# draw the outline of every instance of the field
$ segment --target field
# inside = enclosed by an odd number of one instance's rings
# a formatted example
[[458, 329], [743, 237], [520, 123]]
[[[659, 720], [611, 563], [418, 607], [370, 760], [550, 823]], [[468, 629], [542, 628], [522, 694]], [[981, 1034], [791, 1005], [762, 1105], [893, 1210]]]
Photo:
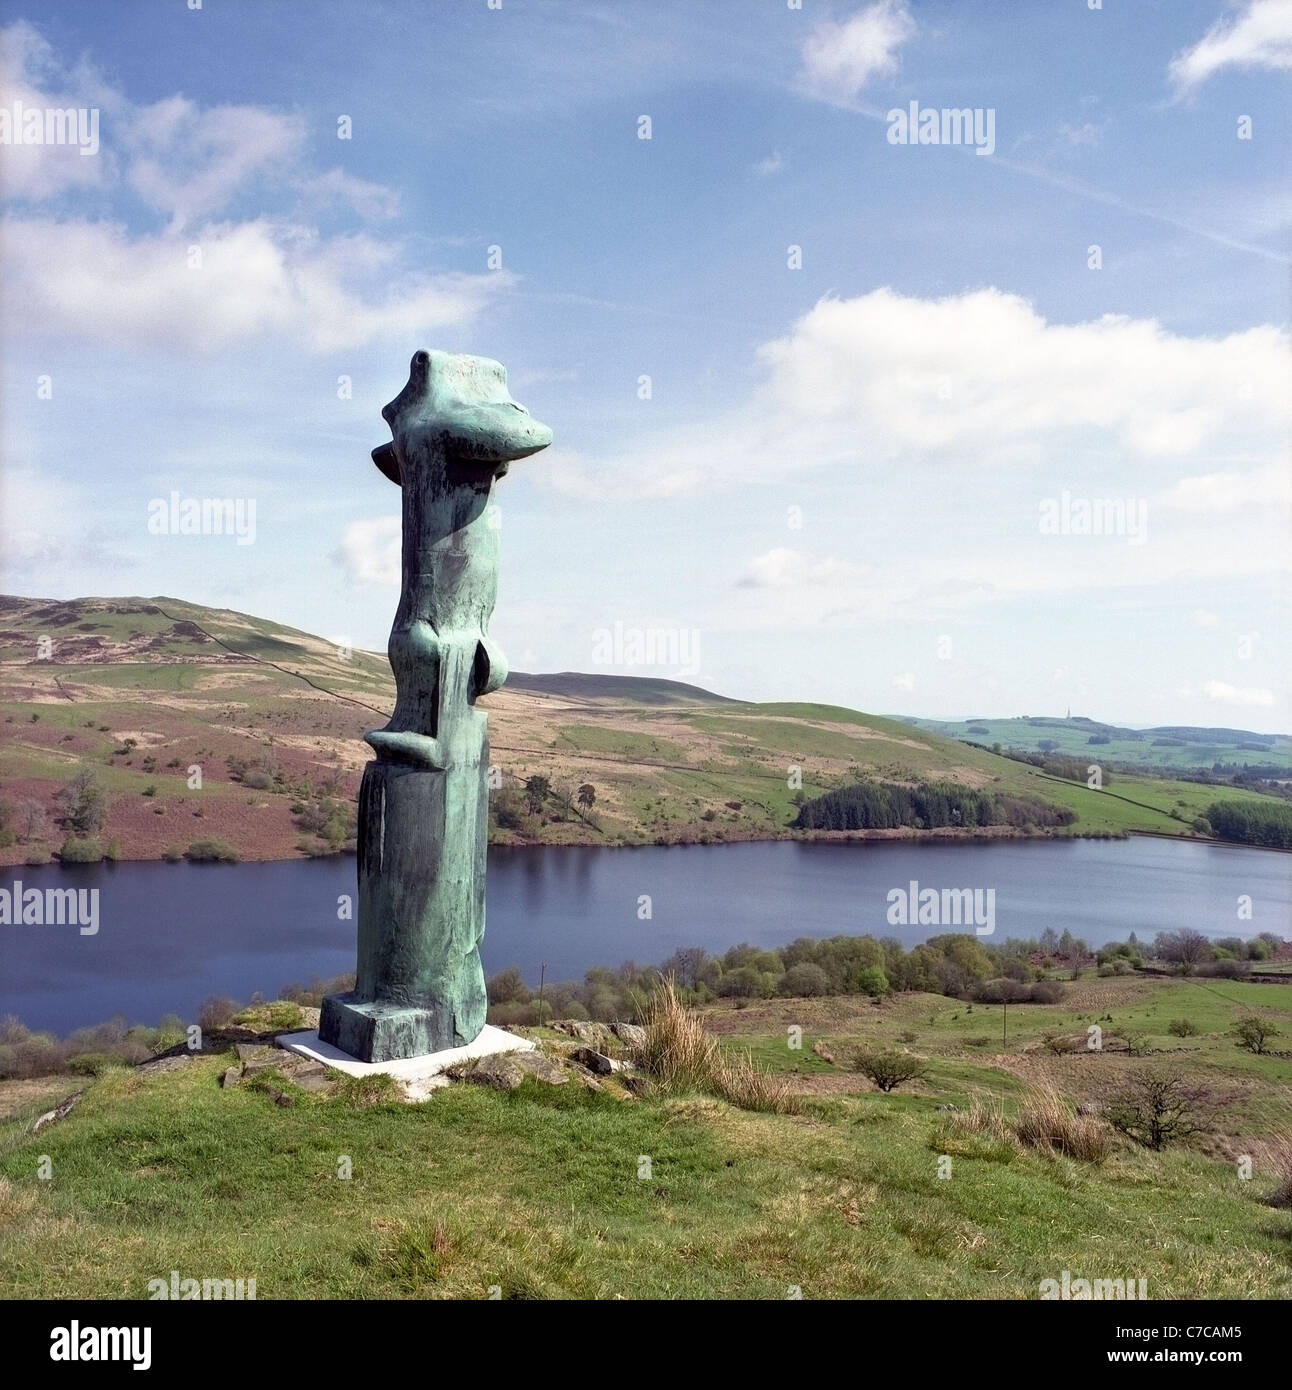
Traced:
[[[879, 1004], [857, 999], [781, 1000], [709, 1011], [705, 1020], [727, 1045], [790, 1077], [801, 1098], [801, 1114], [749, 1113], [699, 1093], [626, 1098], [529, 1080], [510, 1094], [459, 1084], [417, 1105], [297, 1096], [285, 1107], [258, 1090], [218, 1088], [228, 1056], [204, 1056], [173, 1072], [107, 1071], [67, 1117], [33, 1137], [26, 1124], [60, 1094], [26, 1081], [0, 1087], [0, 1297], [144, 1297], [152, 1277], [256, 1277], [259, 1298], [487, 1298], [493, 1285], [507, 1298], [734, 1298], [839, 1297], [1035, 1299], [1044, 1278], [1146, 1278], [1149, 1298], [1287, 1298], [1292, 1292], [1292, 1214], [1264, 1203], [1278, 1182], [1277, 1141], [1292, 1129], [1292, 1059], [1241, 1053], [1226, 1032], [1236, 1017], [1255, 1010], [1292, 1027], [1292, 997], [1283, 986], [1136, 978], [1079, 980], [1057, 1007], [1011, 1006], [1004, 1046], [1001, 1011], [922, 993]], [[943, 1105], [998, 1104], [1011, 1116], [1037, 1084], [1051, 1083], [1072, 1103], [1093, 1098], [1134, 1070], [1161, 1064], [1206, 1086], [1223, 1102], [1211, 1134], [1155, 1153], [1111, 1134], [1111, 1152], [1099, 1163], [961, 1132]], [[853, 1044], [879, 1040], [930, 1058], [928, 1081], [883, 1096], [846, 1064]], [[1090, 1023], [1144, 1028], [1158, 1054], [1051, 1057], [1036, 1045], [1047, 1029], [1083, 1038]], [[1166, 1032], [1170, 1019], [1190, 1019], [1200, 1031], [1184, 1040]], [[791, 1027], [802, 1028], [802, 1049], [788, 1047]], [[1243, 1155], [1253, 1160], [1250, 1181], [1238, 1176]], [[48, 1155], [51, 1177], [37, 1178], [40, 1155]]]
[[1211, 769], [1216, 762], [1238, 766], [1277, 765], [1292, 775], [1292, 738], [1237, 729], [1167, 727], [1136, 730], [1079, 718], [1022, 717], [1005, 719], [975, 718], [961, 721], [911, 720], [918, 727], [952, 738], [1036, 753], [1042, 740], [1055, 744], [1057, 753], [1103, 761], [1113, 765], [1145, 765], [1165, 771]]
[[[242, 859], [283, 859], [326, 848], [301, 830], [298, 807], [321, 789], [351, 804], [370, 751], [361, 734], [384, 723], [395, 693], [387, 659], [255, 618], [168, 599], [93, 599], [59, 602], [0, 598], [0, 782], [6, 802], [35, 801], [47, 811], [41, 830], [0, 850], [0, 863], [41, 862], [59, 849], [53, 794], [82, 768], [92, 769], [111, 802], [103, 841], [114, 841], [125, 859], [156, 859], [203, 839], [224, 840]], [[1030, 766], [905, 722], [818, 703], [739, 703], [678, 682], [620, 677], [514, 673], [505, 688], [481, 702], [490, 714], [491, 757], [505, 786], [517, 787], [536, 774], [571, 793], [588, 783], [596, 800], [589, 811], [564, 810], [556, 804], [491, 833], [497, 843], [711, 843], [790, 836], [796, 795], [811, 797], [864, 776], [903, 782], [940, 779], [1061, 804], [1079, 817], [1060, 834], [1121, 834], [1135, 830], [1184, 836], [1219, 790], [1201, 784], [1117, 774], [1105, 791], [1046, 776]], [[229, 760], [257, 760], [277, 776], [256, 787], [237, 779]], [[1252, 791], [1223, 789], [1226, 798], [1267, 799]], [[188, 785], [200, 767], [201, 789]]]

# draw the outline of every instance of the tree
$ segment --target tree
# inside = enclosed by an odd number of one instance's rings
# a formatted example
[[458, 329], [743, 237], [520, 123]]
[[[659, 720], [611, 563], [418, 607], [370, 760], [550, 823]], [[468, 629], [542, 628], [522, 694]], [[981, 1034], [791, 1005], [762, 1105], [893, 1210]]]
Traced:
[[801, 962], [790, 967], [779, 980], [779, 990], [781, 994], [794, 997], [814, 997], [826, 995], [830, 990], [830, 981], [825, 971], [818, 965], [808, 962]]
[[577, 796], [578, 804], [588, 810], [592, 808], [596, 800], [596, 791], [591, 783], [583, 783], [578, 789]]
[[531, 997], [531, 993], [519, 969], [514, 967], [509, 967], [489, 978], [487, 985], [488, 1000], [492, 1005], [512, 1002], [527, 1003]]
[[1175, 932], [1159, 932], [1155, 939], [1155, 952], [1160, 958], [1177, 965], [1183, 974], [1193, 973], [1197, 965], [1212, 958], [1213, 954], [1211, 943], [1202, 933], [1186, 928]]
[[1205, 1113], [1210, 1108], [1211, 1096], [1202, 1088], [1187, 1082], [1177, 1075], [1158, 1071], [1144, 1071], [1128, 1080], [1108, 1101], [1107, 1118], [1114, 1127], [1140, 1144], [1158, 1151], [1171, 1142], [1185, 1139], [1205, 1129]]
[[1263, 1054], [1269, 1050], [1269, 1043], [1283, 1031], [1270, 1020], [1254, 1016], [1250, 1016], [1238, 1021], [1233, 1030], [1238, 1039], [1238, 1046], [1255, 1054]]
[[861, 1047], [853, 1056], [853, 1069], [869, 1078], [882, 1092], [887, 1093], [906, 1082], [920, 1079], [927, 1075], [928, 1067], [924, 1059], [909, 1054], [892, 1051], [872, 1051]]
[[662, 976], [674, 976], [679, 986], [688, 989], [695, 989], [700, 982], [707, 959], [707, 953], [702, 947], [685, 947], [677, 950], [663, 962], [659, 968]]
[[20, 838], [25, 842], [43, 836], [46, 824], [46, 811], [42, 803], [32, 798], [26, 798], [19, 801], [16, 807]]
[[861, 992], [876, 997], [889, 993], [890, 985], [884, 972], [878, 965], [865, 967], [859, 972], [857, 979]]
[[79, 772], [54, 795], [61, 809], [63, 825], [75, 835], [83, 837], [93, 836], [103, 829], [107, 818], [107, 806], [106, 797], [92, 770], [85, 768]]
[[536, 774], [529, 777], [525, 784], [525, 792], [530, 811], [534, 814], [540, 812], [551, 792], [551, 786], [549, 778], [540, 774]]

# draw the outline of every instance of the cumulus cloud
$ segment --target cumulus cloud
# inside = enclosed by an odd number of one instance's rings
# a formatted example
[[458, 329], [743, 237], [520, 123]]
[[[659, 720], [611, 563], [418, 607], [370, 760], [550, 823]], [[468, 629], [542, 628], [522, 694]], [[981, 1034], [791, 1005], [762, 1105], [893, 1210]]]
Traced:
[[135, 236], [114, 223], [25, 218], [0, 223], [6, 249], [6, 299], [42, 335], [72, 336], [109, 343], [115, 347], [174, 348], [208, 355], [275, 334], [318, 354], [361, 346], [382, 336], [413, 337], [472, 318], [488, 300], [514, 282], [508, 272], [433, 275], [399, 272], [397, 248], [364, 236], [321, 238], [308, 228], [260, 220], [213, 224], [176, 235]]
[[344, 529], [335, 558], [342, 568], [349, 583], [356, 586], [379, 585], [398, 587], [401, 580], [402, 521], [398, 514], [352, 521]]
[[1218, 20], [1198, 43], [1176, 55], [1169, 65], [1169, 76], [1177, 91], [1183, 93], [1197, 88], [1216, 72], [1227, 67], [1258, 68], [1281, 70], [1292, 68], [1292, 3], [1288, 0], [1251, 0], [1237, 15]]
[[[321, 236], [308, 215], [340, 204], [372, 223], [396, 215], [400, 202], [394, 190], [335, 169], [319, 174], [304, 166], [305, 125], [297, 115], [249, 105], [202, 106], [179, 94], [143, 106], [132, 103], [86, 64], [68, 71], [35, 27], [21, 21], [0, 31], [6, 97], [34, 106], [94, 104], [104, 109], [100, 153], [86, 159], [74, 147], [4, 146], [3, 187], [12, 201], [48, 206], [10, 214], [0, 226], [5, 241], [4, 290], [7, 303], [39, 336], [107, 342], [117, 349], [163, 348], [209, 354], [276, 335], [317, 353], [362, 347], [382, 336], [415, 337], [472, 320], [492, 298], [515, 283], [510, 272], [436, 274], [414, 268], [402, 242], [362, 234]], [[164, 230], [138, 231], [110, 211], [125, 192], [168, 220]], [[61, 216], [57, 199], [71, 189], [83, 195], [90, 186], [102, 194], [105, 216], [86, 216], [85, 197], [78, 197], [78, 216]], [[255, 192], [287, 203], [285, 212], [238, 218], [233, 209]]]
[[897, 51], [916, 31], [917, 27], [903, 0], [879, 0], [841, 23], [827, 19], [816, 26], [802, 45], [800, 82], [809, 94], [829, 103], [846, 106], [856, 100], [861, 90], [871, 79], [889, 75], [897, 69]]
[[1274, 692], [1266, 688], [1238, 687], [1221, 681], [1208, 681], [1203, 686], [1203, 693], [1208, 699], [1218, 703], [1242, 707], [1272, 707], [1275, 703]]

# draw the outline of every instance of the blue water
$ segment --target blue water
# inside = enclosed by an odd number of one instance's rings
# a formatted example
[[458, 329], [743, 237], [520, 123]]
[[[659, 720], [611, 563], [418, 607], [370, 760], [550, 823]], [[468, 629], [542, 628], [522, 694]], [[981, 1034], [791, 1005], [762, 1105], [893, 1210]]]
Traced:
[[[996, 889], [995, 939], [1069, 929], [1092, 944], [1186, 927], [1214, 935], [1290, 934], [1292, 857], [1270, 852], [1139, 837], [1123, 841], [1053, 840], [950, 844], [785, 842], [642, 849], [491, 849], [489, 858], [488, 925], [482, 953], [487, 973], [517, 964], [534, 984], [545, 960], [548, 980], [578, 977], [590, 966], [658, 962], [681, 946], [698, 945], [716, 953], [741, 940], [774, 947], [801, 935], [890, 934], [912, 945], [943, 927], [896, 927], [887, 922], [888, 892], [917, 879], [921, 887]], [[63, 1032], [122, 1013], [132, 1021], [155, 1022], [168, 1011], [190, 1019], [203, 996], [222, 993], [243, 1001], [258, 990], [271, 997], [287, 982], [330, 977], [355, 967], [355, 923], [337, 918], [337, 897], [355, 892], [355, 860], [349, 858], [224, 866], [152, 863], [15, 869], [0, 875], [0, 886], [99, 888], [100, 929], [83, 937], [75, 926], [0, 925], [0, 1013], [15, 1013], [31, 1026]], [[1253, 899], [1252, 920], [1237, 917], [1240, 894]], [[650, 898], [650, 919], [638, 917], [641, 898]]]

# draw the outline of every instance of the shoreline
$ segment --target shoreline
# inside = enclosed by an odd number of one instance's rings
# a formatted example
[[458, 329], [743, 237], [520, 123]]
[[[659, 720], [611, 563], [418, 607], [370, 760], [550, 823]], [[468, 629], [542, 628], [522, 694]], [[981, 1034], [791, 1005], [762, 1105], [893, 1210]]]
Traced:
[[[1240, 850], [1253, 850], [1289, 856], [1291, 850], [1196, 835], [1143, 830], [1115, 832], [1062, 833], [1051, 830], [1029, 834], [1012, 827], [978, 827], [968, 831], [945, 826], [928, 832], [906, 828], [837, 831], [820, 830], [727, 836], [720, 839], [683, 838], [598, 845], [595, 841], [569, 841], [557, 842], [504, 840], [490, 843], [489, 849], [582, 849], [631, 850], [661, 848], [719, 848], [726, 845], [772, 843], [896, 844], [948, 844], [1093, 840], [1115, 841], [1143, 837]], [[355, 858], [353, 849], [332, 854], [280, 856], [219, 861], [227, 868], [243, 864], [279, 864]], [[19, 858], [0, 864], [0, 872], [64, 867], [55, 854], [46, 863], [30, 864]], [[113, 859], [101, 859], [98, 864], [193, 863], [188, 860], [170, 861], [161, 856], [132, 857], [123, 854]]]

